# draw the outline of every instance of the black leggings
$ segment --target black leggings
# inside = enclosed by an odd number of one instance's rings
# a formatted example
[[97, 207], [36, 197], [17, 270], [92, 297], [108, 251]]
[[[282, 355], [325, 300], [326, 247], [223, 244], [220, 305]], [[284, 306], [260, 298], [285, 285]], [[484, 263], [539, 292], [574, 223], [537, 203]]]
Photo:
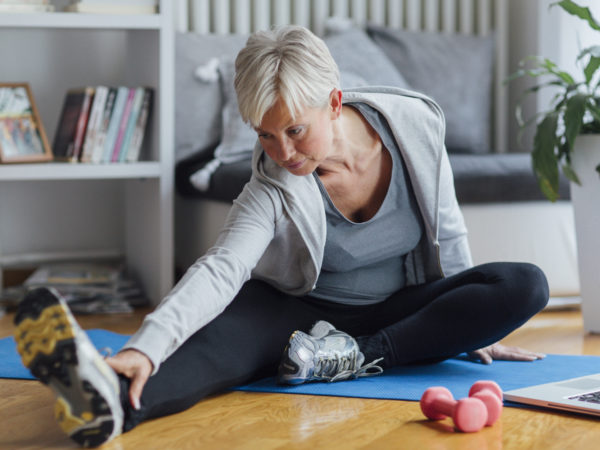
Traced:
[[[287, 295], [263, 282], [249, 280], [222, 314], [192, 336], [160, 366], [159, 371], [149, 379], [143, 391], [140, 410], [134, 411], [127, 400], [128, 380], [121, 376], [122, 397], [125, 410], [125, 432], [144, 420], [174, 413], [187, 409], [206, 396], [237, 385], [275, 374], [283, 350], [292, 332], [298, 329], [306, 331], [318, 320], [327, 320], [337, 328], [355, 337], [367, 347], [370, 341], [376, 343], [375, 348], [385, 345], [385, 367], [422, 362], [438, 361], [487, 346], [501, 339], [524, 323], [546, 305], [549, 293], [547, 281], [542, 271], [534, 265], [523, 263], [491, 263], [475, 267], [450, 277], [401, 290], [382, 302], [367, 306], [342, 305], [310, 297], [296, 297]], [[366, 354], [366, 363], [372, 355]]]

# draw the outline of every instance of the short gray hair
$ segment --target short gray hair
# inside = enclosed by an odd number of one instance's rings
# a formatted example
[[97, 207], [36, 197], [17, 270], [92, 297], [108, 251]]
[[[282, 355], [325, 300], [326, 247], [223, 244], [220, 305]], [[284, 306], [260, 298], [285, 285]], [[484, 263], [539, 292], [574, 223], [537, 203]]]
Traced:
[[235, 77], [234, 82], [240, 113], [244, 121], [255, 127], [259, 126], [265, 113], [272, 107], [279, 97], [284, 101], [293, 119], [304, 107], [324, 107], [329, 99], [329, 95], [334, 88], [339, 88], [340, 80], [339, 70], [325, 43], [305, 27], [289, 25], [270, 30], [254, 32], [248, 39], [245, 46], [239, 53], [235, 62]]

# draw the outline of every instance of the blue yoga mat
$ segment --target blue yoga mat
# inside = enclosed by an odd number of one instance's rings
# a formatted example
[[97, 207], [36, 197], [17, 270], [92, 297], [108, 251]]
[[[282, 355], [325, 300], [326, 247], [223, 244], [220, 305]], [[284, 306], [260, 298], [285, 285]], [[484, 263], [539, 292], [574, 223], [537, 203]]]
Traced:
[[[0, 378], [34, 379], [30, 372], [22, 363], [19, 355], [16, 349], [16, 343], [13, 337], [0, 339]], [[129, 335], [124, 335], [100, 329], [85, 330], [97, 349], [110, 348], [114, 354], [122, 348], [129, 338]]]
[[[318, 395], [401, 400], [419, 400], [424, 390], [431, 386], [440, 385], [447, 387], [456, 399], [467, 396], [469, 388], [475, 381], [483, 379], [496, 381], [504, 391], [536, 384], [544, 383], [596, 373], [600, 373], [600, 356], [560, 355], [550, 354], [545, 359], [532, 362], [519, 362], [495, 361], [490, 365], [479, 364], [460, 357], [448, 360], [438, 364], [400, 367], [386, 370], [382, 375], [335, 383], [309, 383], [297, 386], [280, 386], [276, 384], [274, 376], [232, 389], [243, 391]], [[13, 337], [0, 339], [0, 378], [33, 379], [29, 371], [22, 365]], [[86, 331], [97, 348], [110, 347], [115, 353], [125, 344], [129, 336], [98, 329]]]
[[273, 378], [268, 378], [234, 389], [242, 391], [303, 394], [402, 400], [419, 400], [426, 389], [432, 386], [446, 386], [456, 399], [468, 396], [468, 391], [474, 382], [480, 380], [494, 380], [499, 384], [503, 391], [597, 373], [600, 373], [600, 357], [592, 356], [558, 355], [549, 354], [545, 359], [532, 362], [495, 361], [489, 365], [476, 363], [460, 357], [448, 360], [437, 364], [416, 366], [400, 367], [386, 370], [381, 375], [342, 382], [328, 383], [311, 383], [295, 386], [278, 386]]

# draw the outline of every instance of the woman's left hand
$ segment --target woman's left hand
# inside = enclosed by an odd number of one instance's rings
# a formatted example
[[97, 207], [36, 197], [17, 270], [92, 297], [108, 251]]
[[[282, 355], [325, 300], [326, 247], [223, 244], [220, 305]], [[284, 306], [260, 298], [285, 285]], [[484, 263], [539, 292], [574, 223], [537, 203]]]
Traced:
[[510, 347], [497, 343], [468, 353], [469, 357], [474, 360], [478, 360], [485, 364], [491, 364], [493, 360], [527, 361], [532, 361], [544, 358], [546, 355], [542, 353], [539, 353], [526, 350], [519, 347]]

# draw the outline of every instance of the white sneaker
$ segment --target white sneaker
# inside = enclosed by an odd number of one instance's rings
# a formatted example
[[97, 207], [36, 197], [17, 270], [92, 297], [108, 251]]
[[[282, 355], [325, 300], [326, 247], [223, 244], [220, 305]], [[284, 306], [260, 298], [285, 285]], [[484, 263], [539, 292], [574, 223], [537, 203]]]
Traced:
[[15, 318], [17, 347], [24, 365], [30, 369], [33, 375], [53, 390], [57, 396], [55, 407], [55, 417], [61, 427], [71, 438], [84, 447], [96, 447], [122, 433], [123, 413], [119, 396], [119, 381], [117, 375], [104, 360], [75, 320], [66, 303], [53, 288], [38, 288], [28, 293], [19, 304]]
[[346, 333], [338, 330], [332, 325], [325, 321], [318, 321], [308, 334], [301, 331], [296, 331], [292, 334], [284, 352], [278, 371], [278, 383], [283, 384], [290, 384], [294, 385], [312, 381], [326, 381], [330, 382], [375, 375], [382, 373], [383, 369], [376, 364], [384, 358], [377, 359], [364, 366], [364, 355], [360, 351], [355, 339]]

